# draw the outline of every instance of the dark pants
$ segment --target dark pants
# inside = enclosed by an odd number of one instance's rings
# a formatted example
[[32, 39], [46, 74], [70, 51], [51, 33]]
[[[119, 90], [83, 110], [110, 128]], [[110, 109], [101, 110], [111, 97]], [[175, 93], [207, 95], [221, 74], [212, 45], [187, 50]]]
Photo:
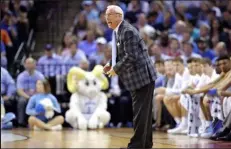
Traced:
[[133, 137], [131, 139], [129, 145], [128, 143], [128, 148], [152, 148], [153, 143], [152, 140], [152, 102], [153, 96], [154, 84], [153, 82], [141, 88], [131, 92], [133, 108], [133, 117], [134, 133]]
[[28, 100], [23, 97], [19, 97], [17, 107], [17, 116], [18, 124], [21, 125], [27, 125], [28, 116], [26, 114], [26, 108], [28, 101]]
[[48, 80], [51, 88], [51, 92], [55, 97], [56, 95], [56, 77], [55, 76], [53, 77], [49, 77]]
[[132, 122], [132, 103], [130, 95], [129, 96], [121, 95], [121, 97], [113, 97], [109, 99], [108, 100], [108, 109], [107, 109], [110, 114], [111, 114], [111, 118], [110, 122], [111, 122], [115, 125], [116, 125], [120, 122], [122, 122], [123, 125], [126, 125], [127, 122]]

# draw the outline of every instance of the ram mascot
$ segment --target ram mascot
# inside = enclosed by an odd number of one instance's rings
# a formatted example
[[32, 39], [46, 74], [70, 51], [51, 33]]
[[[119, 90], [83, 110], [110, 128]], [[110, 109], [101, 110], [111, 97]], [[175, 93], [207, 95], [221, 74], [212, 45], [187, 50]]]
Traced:
[[101, 91], [108, 88], [109, 84], [107, 79], [103, 73], [103, 67], [97, 64], [91, 72], [87, 72], [78, 67], [72, 67], [68, 73], [67, 78], [67, 85], [68, 89], [72, 94], [70, 99], [69, 110], [65, 113], [66, 120], [73, 128], [82, 130], [89, 129], [93, 129], [102, 128], [107, 125], [110, 120], [111, 116], [109, 112], [107, 112], [107, 98], [106, 94]]

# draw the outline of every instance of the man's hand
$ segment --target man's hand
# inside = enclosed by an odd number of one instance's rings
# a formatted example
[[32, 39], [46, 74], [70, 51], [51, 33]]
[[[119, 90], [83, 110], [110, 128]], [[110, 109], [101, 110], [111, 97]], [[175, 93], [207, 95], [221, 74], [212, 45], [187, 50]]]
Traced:
[[9, 99], [11, 97], [5, 96], [3, 96], [3, 100], [5, 100], [5, 101]]
[[107, 73], [107, 72], [111, 70], [111, 67], [109, 63], [108, 63], [104, 66], [103, 70], [106, 75]]
[[113, 77], [113, 76], [117, 75], [113, 69], [112, 67], [110, 70], [110, 71], [107, 72], [107, 74], [109, 77]]

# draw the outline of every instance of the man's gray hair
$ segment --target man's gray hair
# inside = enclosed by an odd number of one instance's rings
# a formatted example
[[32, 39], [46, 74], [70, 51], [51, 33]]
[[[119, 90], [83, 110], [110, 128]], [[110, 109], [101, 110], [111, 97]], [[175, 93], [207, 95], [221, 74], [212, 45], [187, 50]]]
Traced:
[[122, 19], [124, 19], [124, 12], [123, 11], [119, 6], [115, 5], [111, 5], [107, 6], [108, 11], [109, 9], [115, 13], [121, 14], [122, 15]]

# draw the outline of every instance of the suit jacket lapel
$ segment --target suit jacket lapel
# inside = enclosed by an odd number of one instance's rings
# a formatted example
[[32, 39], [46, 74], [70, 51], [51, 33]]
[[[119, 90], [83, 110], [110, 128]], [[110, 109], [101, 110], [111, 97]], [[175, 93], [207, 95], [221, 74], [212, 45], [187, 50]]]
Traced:
[[[125, 21], [123, 20], [119, 27], [117, 35], [117, 39], [119, 39], [120, 35], [124, 25], [125, 25]], [[117, 41], [118, 43], [118, 40]]]

